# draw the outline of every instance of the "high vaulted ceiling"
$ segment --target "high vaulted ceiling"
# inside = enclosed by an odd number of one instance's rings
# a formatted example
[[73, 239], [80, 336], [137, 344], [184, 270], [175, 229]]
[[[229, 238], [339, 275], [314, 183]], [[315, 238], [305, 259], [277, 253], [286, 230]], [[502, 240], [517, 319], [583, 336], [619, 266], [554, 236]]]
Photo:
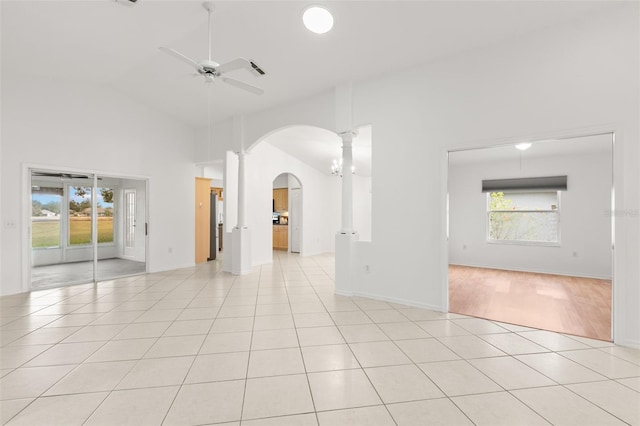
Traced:
[[106, 86], [194, 126], [207, 126], [207, 90], [212, 100], [211, 116], [214, 121], [278, 105], [328, 90], [338, 84], [403, 69], [467, 50], [514, 38], [526, 33], [565, 22], [615, 6], [615, 2], [549, 1], [336, 1], [322, 2], [334, 13], [335, 27], [329, 34], [317, 35], [306, 30], [301, 23], [301, 11], [313, 1], [236, 1], [216, 2], [213, 18], [213, 57], [220, 64], [239, 56], [254, 59], [268, 74], [259, 79], [240, 69], [233, 76], [264, 88], [265, 94], [260, 97], [220, 83], [207, 86], [189, 67], [158, 50], [160, 46], [170, 47], [198, 60], [207, 57], [207, 14], [200, 1], [139, 0], [133, 7], [125, 7], [112, 0], [60, 1], [1, 0], [2, 75], [4, 84], [16, 77], [68, 81]]
[[596, 154], [602, 156], [611, 156], [613, 147], [613, 133], [584, 136], [557, 140], [533, 141], [528, 149], [521, 151], [515, 148], [515, 144], [502, 145], [498, 146], [449, 152], [449, 166], [465, 166], [471, 164], [485, 164], [495, 162], [511, 162], [515, 164], [532, 159], [538, 159], [555, 158], [559, 156], [577, 156], [583, 154]]

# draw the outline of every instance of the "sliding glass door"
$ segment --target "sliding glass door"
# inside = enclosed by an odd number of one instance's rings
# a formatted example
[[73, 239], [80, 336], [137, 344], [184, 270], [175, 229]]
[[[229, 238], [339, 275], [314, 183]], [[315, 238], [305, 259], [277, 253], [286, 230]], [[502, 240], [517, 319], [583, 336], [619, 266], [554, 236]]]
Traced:
[[[145, 235], [140, 236], [141, 241], [134, 242], [135, 256], [130, 255], [132, 247], [128, 234], [126, 188], [135, 187], [137, 192], [146, 193], [146, 181], [88, 174], [35, 169], [30, 172], [31, 207], [30, 211], [31, 229], [31, 285], [33, 289], [100, 281], [146, 272]], [[146, 209], [144, 204], [134, 203], [136, 218], [142, 224], [146, 223]]]

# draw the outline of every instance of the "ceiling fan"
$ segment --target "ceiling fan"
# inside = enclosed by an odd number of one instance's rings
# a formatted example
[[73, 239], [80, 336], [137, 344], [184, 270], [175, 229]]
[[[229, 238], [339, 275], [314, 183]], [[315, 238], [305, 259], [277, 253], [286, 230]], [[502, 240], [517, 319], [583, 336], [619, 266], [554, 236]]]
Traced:
[[226, 83], [253, 93], [260, 95], [264, 93], [262, 89], [237, 79], [227, 76], [226, 73], [245, 68], [257, 76], [262, 76], [266, 74], [255, 62], [242, 58], [237, 58], [223, 64], [220, 64], [212, 60], [212, 35], [211, 20], [214, 7], [213, 2], [204, 2], [203, 7], [208, 11], [208, 59], [197, 61], [192, 59], [173, 49], [166, 47], [160, 47], [160, 50], [194, 67], [198, 73], [204, 77], [207, 83], [211, 83], [218, 79]]

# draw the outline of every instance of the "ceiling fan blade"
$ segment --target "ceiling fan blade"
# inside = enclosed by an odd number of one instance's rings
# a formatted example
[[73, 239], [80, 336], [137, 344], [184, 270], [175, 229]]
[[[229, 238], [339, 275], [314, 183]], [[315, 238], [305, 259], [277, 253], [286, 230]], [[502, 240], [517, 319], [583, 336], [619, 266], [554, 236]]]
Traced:
[[197, 69], [202, 69], [202, 67], [199, 63], [192, 59], [188, 57], [173, 49], [165, 47], [160, 47], [159, 49], [164, 52], [188, 64]]
[[249, 84], [239, 80], [230, 77], [222, 76], [219, 78], [224, 82], [234, 86], [240, 88], [258, 95], [262, 95], [264, 92], [262, 89]]
[[244, 58], [236, 58], [226, 63], [219, 65], [215, 70], [221, 73], [224, 73], [238, 69], [244, 68], [250, 71], [257, 76], [261, 76], [266, 73], [256, 64], [252, 61], [248, 60]]

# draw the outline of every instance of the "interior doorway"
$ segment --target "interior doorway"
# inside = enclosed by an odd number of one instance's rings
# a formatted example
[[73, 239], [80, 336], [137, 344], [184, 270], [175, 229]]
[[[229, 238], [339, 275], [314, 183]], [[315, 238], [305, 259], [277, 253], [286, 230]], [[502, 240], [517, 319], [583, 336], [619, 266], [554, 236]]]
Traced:
[[549, 330], [603, 340], [612, 340], [613, 234], [613, 133], [606, 134], [449, 152], [448, 187], [449, 311], [534, 328]]
[[30, 207], [28, 213], [30, 251], [28, 274], [28, 282], [31, 289], [38, 289], [107, 280], [146, 272], [146, 180], [101, 175], [83, 172], [37, 169], [33, 168], [28, 171]]
[[290, 173], [282, 173], [273, 180], [272, 199], [272, 224], [273, 228], [272, 239], [272, 245], [274, 250], [284, 250], [293, 253], [301, 253], [302, 249], [302, 222], [303, 218], [302, 199], [302, 186], [297, 177]]

